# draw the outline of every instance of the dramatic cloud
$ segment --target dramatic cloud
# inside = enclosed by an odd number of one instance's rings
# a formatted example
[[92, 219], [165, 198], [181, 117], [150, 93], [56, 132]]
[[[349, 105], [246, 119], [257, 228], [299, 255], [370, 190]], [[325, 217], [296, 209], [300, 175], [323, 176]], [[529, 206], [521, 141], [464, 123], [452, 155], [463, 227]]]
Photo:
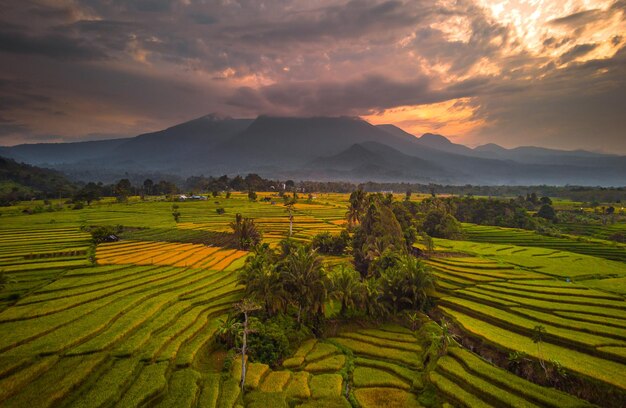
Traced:
[[0, 0], [0, 144], [122, 136], [154, 130], [215, 111], [234, 116], [254, 116], [260, 114], [299, 115], [360, 115], [376, 123], [394, 123], [417, 134], [433, 130], [469, 144], [494, 142], [509, 146], [525, 144], [626, 152], [626, 119], [619, 107], [626, 106], [626, 2], [620, 0], [531, 1], [527, 0], [151, 0], [36, 0], [30, 1]]

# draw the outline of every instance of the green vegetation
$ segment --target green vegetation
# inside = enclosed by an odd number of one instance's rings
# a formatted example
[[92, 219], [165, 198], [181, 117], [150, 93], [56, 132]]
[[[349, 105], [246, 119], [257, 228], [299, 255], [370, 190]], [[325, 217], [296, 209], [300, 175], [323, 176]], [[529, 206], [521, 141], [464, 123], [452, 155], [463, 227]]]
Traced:
[[[171, 200], [157, 196], [133, 197], [135, 187], [117, 183], [120, 202], [101, 193], [90, 197], [86, 188], [76, 199], [87, 204], [81, 209], [52, 200], [53, 211], [23, 211], [41, 204], [36, 201], [0, 208], [0, 331], [0, 406], [187, 406], [210, 407], [260, 406], [309, 407], [387, 406], [394, 407], [463, 405], [579, 407], [590, 405], [573, 394], [600, 405], [619, 406], [626, 402], [623, 375], [626, 365], [626, 267], [615, 255], [623, 248], [596, 238], [565, 236], [558, 238], [526, 230], [463, 224], [462, 237], [453, 218], [466, 221], [459, 208], [470, 214], [486, 207], [495, 213], [528, 205], [519, 201], [504, 205], [468, 200], [424, 199], [420, 195], [344, 194], [319, 194], [294, 202], [289, 192], [290, 212], [286, 212], [281, 194], [256, 188], [256, 201], [248, 200], [248, 185], [242, 194], [235, 189], [225, 197], [222, 187], [211, 200], [176, 202], [179, 219], [174, 221]], [[233, 308], [243, 297], [259, 305], [248, 312], [245, 388], [239, 386], [245, 315]], [[426, 250], [423, 236], [431, 226], [430, 234], [471, 239], [466, 241], [435, 238]], [[521, 219], [547, 226], [531, 214], [545, 204], [539, 198]], [[554, 199], [552, 205], [558, 218], [567, 204]], [[458, 346], [459, 342], [473, 347], [474, 353]], [[528, 243], [509, 241], [524, 236]], [[113, 234], [121, 241], [105, 242]], [[148, 182], [146, 192], [158, 189]], [[540, 339], [532, 336], [542, 327]], [[492, 240], [501, 233], [501, 243]]]

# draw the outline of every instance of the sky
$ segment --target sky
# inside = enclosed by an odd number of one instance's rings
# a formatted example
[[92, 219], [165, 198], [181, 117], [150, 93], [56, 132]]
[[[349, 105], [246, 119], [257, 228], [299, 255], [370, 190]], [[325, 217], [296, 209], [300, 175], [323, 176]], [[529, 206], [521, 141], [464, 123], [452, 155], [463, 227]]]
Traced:
[[210, 113], [249, 118], [261, 114], [288, 116], [359, 116], [375, 124], [392, 123], [416, 135], [428, 132], [443, 134], [455, 142], [472, 146], [492, 142], [507, 147], [531, 145], [565, 149], [583, 149], [626, 154], [626, 0], [257, 0], [0, 0], [0, 146], [24, 143], [92, 140], [135, 135], [163, 128]]

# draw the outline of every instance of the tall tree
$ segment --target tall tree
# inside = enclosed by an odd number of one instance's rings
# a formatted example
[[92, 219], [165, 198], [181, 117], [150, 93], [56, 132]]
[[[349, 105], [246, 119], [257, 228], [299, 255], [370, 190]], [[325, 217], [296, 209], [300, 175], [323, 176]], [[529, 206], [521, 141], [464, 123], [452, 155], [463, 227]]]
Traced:
[[321, 258], [315, 251], [310, 250], [303, 246], [301, 246], [291, 251], [291, 252], [285, 259], [282, 268], [282, 275], [286, 289], [290, 296], [292, 302], [298, 311], [298, 322], [302, 321], [302, 314], [308, 320], [323, 314], [328, 294], [329, 282]]
[[243, 299], [242, 301], [235, 305], [236, 310], [237, 310], [244, 315], [243, 329], [242, 334], [242, 346], [241, 353], [242, 357], [241, 364], [241, 375], [240, 384], [242, 395], [244, 391], [245, 380], [246, 376], [246, 364], [247, 340], [248, 336], [251, 332], [249, 326], [249, 315], [253, 312], [260, 309], [261, 307], [253, 301], [249, 299]]
[[359, 189], [352, 192], [349, 198], [348, 210], [346, 214], [347, 220], [349, 226], [353, 226], [359, 224], [365, 212], [367, 197], [367, 193], [360, 189]]
[[245, 264], [240, 273], [239, 282], [245, 286], [245, 293], [263, 303], [265, 311], [270, 316], [279, 311], [286, 310], [288, 294], [285, 290], [283, 280], [276, 266], [277, 257], [276, 253], [265, 244], [256, 248], [254, 254], [246, 259]]
[[365, 289], [363, 284], [360, 280], [360, 274], [354, 270], [343, 265], [340, 265], [333, 273], [331, 276], [331, 297], [341, 303], [340, 316], [345, 317], [349, 309], [355, 309], [357, 305], [361, 304], [365, 295]]
[[235, 221], [230, 223], [230, 225], [233, 230], [237, 244], [240, 249], [247, 250], [261, 242], [262, 235], [256, 226], [253, 219], [244, 217], [238, 212], [235, 217]]
[[152, 195], [154, 186], [154, 182], [149, 178], [145, 180], [144, 179], [143, 185], [144, 189], [144, 193], [148, 195]]
[[295, 198], [289, 198], [285, 200], [285, 211], [287, 212], [289, 221], [289, 233], [288, 237], [291, 238], [293, 233], [293, 222], [294, 218], [295, 206], [296, 201]]

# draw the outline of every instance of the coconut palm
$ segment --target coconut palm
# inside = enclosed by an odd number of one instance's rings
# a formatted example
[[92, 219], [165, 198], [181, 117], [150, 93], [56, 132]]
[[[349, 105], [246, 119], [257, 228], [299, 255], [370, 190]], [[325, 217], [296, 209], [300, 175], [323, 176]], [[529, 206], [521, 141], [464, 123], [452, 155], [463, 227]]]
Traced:
[[284, 288], [283, 281], [279, 272], [277, 271], [275, 262], [276, 258], [275, 252], [267, 247], [262, 246], [256, 250], [254, 255], [247, 258], [246, 262], [239, 275], [239, 283], [246, 286], [245, 291], [247, 295], [251, 296], [263, 303], [265, 311], [268, 315], [272, 315], [278, 312], [286, 309], [288, 295]]
[[410, 255], [401, 256], [399, 262], [400, 267], [405, 271], [406, 278], [405, 295], [410, 301], [412, 307], [417, 310], [424, 310], [429, 294], [431, 294], [434, 287], [434, 278], [430, 270], [421, 261]]
[[382, 300], [382, 292], [378, 280], [374, 278], [368, 278], [363, 281], [363, 296], [361, 306], [364, 311], [365, 311], [366, 315], [374, 318], [383, 317], [389, 313], [385, 303]]
[[350, 196], [348, 210], [346, 214], [347, 221], [349, 226], [353, 226], [360, 223], [365, 211], [367, 193], [360, 189], [359, 190], [353, 191]]
[[362, 282], [360, 280], [360, 274], [354, 270], [343, 265], [335, 270], [331, 278], [332, 291], [330, 297], [340, 302], [341, 306], [340, 315], [345, 317], [349, 309], [354, 309], [357, 305], [361, 303], [365, 294], [365, 289]]
[[320, 256], [314, 251], [301, 246], [290, 253], [285, 259], [282, 266], [282, 277], [284, 281], [285, 288], [290, 295], [291, 303], [297, 307], [298, 311], [298, 322], [301, 322], [303, 311], [307, 319], [320, 314], [324, 314], [324, 309], [325, 303], [328, 297], [328, 279]]
[[253, 219], [244, 217], [238, 212], [235, 217], [235, 221], [230, 224], [235, 236], [237, 244], [240, 249], [246, 250], [258, 244], [261, 240], [262, 236], [255, 223]]

